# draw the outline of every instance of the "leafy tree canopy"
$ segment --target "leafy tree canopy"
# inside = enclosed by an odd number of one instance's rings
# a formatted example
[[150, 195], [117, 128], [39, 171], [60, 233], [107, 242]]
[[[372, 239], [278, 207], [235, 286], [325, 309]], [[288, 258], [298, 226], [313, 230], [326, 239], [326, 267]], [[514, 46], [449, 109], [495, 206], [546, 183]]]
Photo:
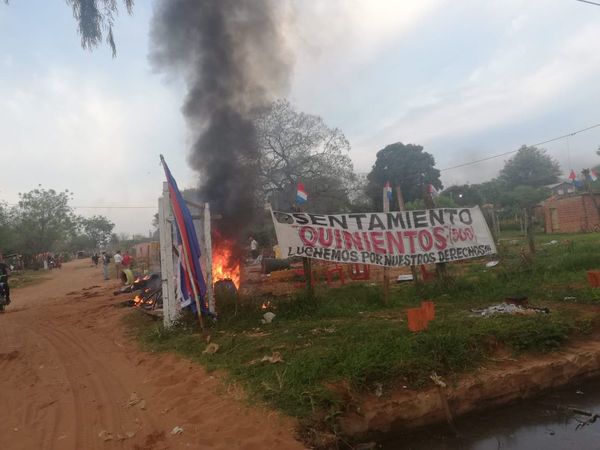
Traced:
[[522, 146], [515, 155], [509, 160], [505, 164], [499, 175], [499, 180], [510, 187], [521, 185], [536, 187], [541, 187], [558, 182], [561, 172], [559, 163], [546, 153], [545, 149], [540, 149], [533, 147]]
[[430, 153], [424, 152], [422, 146], [411, 144], [404, 144], [399, 142], [387, 146], [377, 153], [376, 161], [371, 171], [368, 175], [367, 193], [375, 208], [382, 209], [382, 188], [388, 180], [394, 187], [400, 184], [405, 202], [411, 202], [422, 197], [424, 185], [432, 184], [438, 190], [442, 189], [442, 184], [440, 180], [440, 171], [435, 168], [435, 159]]
[[109, 241], [115, 224], [103, 216], [95, 215], [89, 218], [81, 218], [79, 221], [80, 225], [85, 236], [88, 238], [95, 248], [103, 246]]
[[259, 164], [261, 195], [263, 199], [272, 202], [275, 207], [289, 208], [294, 201], [297, 182], [302, 181], [309, 195], [308, 209], [314, 212], [334, 212], [347, 210], [349, 203], [348, 194], [355, 177], [352, 162], [349, 156], [350, 144], [340, 129], [327, 126], [321, 117], [296, 111], [287, 100], [279, 100], [273, 103], [272, 107], [257, 119], [256, 124], [261, 157]]
[[[85, 49], [91, 50], [97, 47], [104, 39], [110, 47], [114, 56], [116, 56], [116, 47], [113, 32], [116, 14], [118, 16], [119, 4], [118, 0], [66, 0], [66, 2], [72, 9], [73, 14], [78, 26], [78, 31], [81, 38], [81, 46]], [[129, 14], [133, 13], [134, 0], [122, 0], [123, 5]], [[8, 4], [10, 0], [3, 0]]]

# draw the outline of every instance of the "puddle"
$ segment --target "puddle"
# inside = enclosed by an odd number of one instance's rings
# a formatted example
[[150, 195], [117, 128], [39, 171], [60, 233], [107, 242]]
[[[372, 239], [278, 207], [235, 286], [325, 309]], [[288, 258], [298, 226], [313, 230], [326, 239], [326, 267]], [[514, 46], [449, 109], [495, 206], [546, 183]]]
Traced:
[[517, 450], [533, 449], [554, 450], [600, 449], [600, 418], [595, 422], [577, 429], [579, 422], [590, 418], [583, 415], [575, 415], [569, 408], [600, 414], [600, 379], [557, 390], [534, 399], [524, 401], [517, 404], [492, 411], [468, 415], [458, 420], [456, 425], [461, 437], [455, 437], [447, 426], [429, 427], [411, 435], [399, 436], [384, 442], [382, 449], [423, 450]]

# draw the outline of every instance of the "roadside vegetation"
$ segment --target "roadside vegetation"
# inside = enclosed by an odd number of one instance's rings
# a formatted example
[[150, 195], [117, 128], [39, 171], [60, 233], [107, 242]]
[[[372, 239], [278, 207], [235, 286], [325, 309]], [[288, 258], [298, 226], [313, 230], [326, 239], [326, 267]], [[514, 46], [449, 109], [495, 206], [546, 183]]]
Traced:
[[28, 286], [40, 283], [45, 280], [49, 279], [45, 271], [26, 270], [24, 271], [13, 272], [10, 276], [10, 285], [11, 289], [14, 289]]
[[[296, 417], [321, 421], [334, 418], [347, 404], [353, 392], [385, 390], [398, 386], [418, 388], [426, 384], [433, 372], [446, 377], [477, 368], [502, 351], [503, 355], [553, 351], [572, 339], [592, 333], [599, 324], [600, 291], [588, 287], [586, 269], [600, 268], [600, 240], [598, 234], [538, 236], [539, 251], [532, 263], [521, 258], [522, 239], [503, 239], [499, 249], [501, 263], [494, 268], [486, 268], [483, 260], [449, 265], [453, 281], [448, 283], [434, 282], [416, 286], [411, 283], [394, 286], [388, 307], [383, 304], [379, 287], [368, 284], [353, 284], [338, 288], [318, 290], [313, 299], [300, 295], [276, 298], [241, 298], [235, 316], [233, 304], [220, 304], [220, 321], [210, 325], [211, 342], [220, 346], [215, 354], [203, 353], [208, 344], [193, 319], [185, 320], [172, 330], [166, 331], [157, 323], [137, 312], [128, 317], [128, 322], [148, 349], [154, 351], [176, 351], [200, 363], [209, 370], [225, 370], [233, 381], [243, 384], [253, 400], [259, 399]], [[495, 316], [484, 318], [473, 314], [470, 310], [497, 304], [515, 293], [528, 296], [530, 305], [549, 308], [549, 314]], [[417, 306], [426, 298], [436, 303], [436, 318], [425, 332], [412, 333], [407, 330], [405, 309]], [[262, 324], [261, 319], [266, 310], [277, 314], [272, 323]], [[263, 357], [281, 358], [282, 362], [261, 361]], [[260, 308], [268, 299], [272, 304], [267, 310]], [[556, 244], [542, 245], [556, 239]]]

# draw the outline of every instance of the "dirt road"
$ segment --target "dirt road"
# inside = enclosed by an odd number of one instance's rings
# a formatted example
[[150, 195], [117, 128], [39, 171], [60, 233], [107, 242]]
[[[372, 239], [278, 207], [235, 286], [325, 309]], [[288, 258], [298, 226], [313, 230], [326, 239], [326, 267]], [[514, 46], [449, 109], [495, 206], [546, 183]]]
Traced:
[[[239, 393], [226, 388], [221, 380], [204, 372], [202, 368], [174, 355], [160, 355], [141, 352], [125, 335], [119, 319], [130, 310], [114, 307], [123, 297], [112, 297], [117, 282], [103, 282], [100, 268], [91, 268], [87, 260], [70, 263], [50, 273], [51, 279], [33, 286], [13, 290], [13, 302], [0, 318], [0, 449], [6, 450], [181, 449], [302, 449], [302, 445], [293, 439], [293, 422], [263, 408], [251, 408], [239, 400]], [[171, 434], [177, 425], [183, 429], [179, 434]]]

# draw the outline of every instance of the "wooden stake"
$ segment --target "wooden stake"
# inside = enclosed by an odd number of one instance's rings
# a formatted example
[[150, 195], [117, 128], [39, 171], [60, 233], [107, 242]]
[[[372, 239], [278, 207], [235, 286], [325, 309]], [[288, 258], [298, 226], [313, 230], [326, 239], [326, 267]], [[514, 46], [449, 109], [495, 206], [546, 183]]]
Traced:
[[[427, 209], [434, 209], [436, 205], [429, 190], [429, 185], [423, 182], [423, 198], [425, 205]], [[448, 276], [446, 263], [436, 263], [436, 272], [440, 280], [446, 279]]]
[[206, 269], [206, 276], [207, 294], [209, 310], [212, 314], [216, 313], [216, 308], [214, 294], [212, 266], [212, 250], [211, 227], [211, 216], [209, 203], [208, 202], [204, 204], [204, 230]]
[[[404, 211], [405, 209], [405, 204], [402, 193], [401, 186], [398, 184], [395, 189], [396, 189], [396, 193], [399, 209], [399, 211]], [[413, 281], [415, 284], [419, 283], [418, 272], [415, 266], [411, 265], [410, 267], [412, 276], [413, 276]]]
[[[383, 270], [383, 292], [384, 304], [387, 305], [389, 304], [389, 292], [390, 286], [389, 273], [389, 269], [386, 265]], [[383, 187], [383, 212], [388, 213], [390, 210], [390, 204], [388, 194], [386, 187]]]

